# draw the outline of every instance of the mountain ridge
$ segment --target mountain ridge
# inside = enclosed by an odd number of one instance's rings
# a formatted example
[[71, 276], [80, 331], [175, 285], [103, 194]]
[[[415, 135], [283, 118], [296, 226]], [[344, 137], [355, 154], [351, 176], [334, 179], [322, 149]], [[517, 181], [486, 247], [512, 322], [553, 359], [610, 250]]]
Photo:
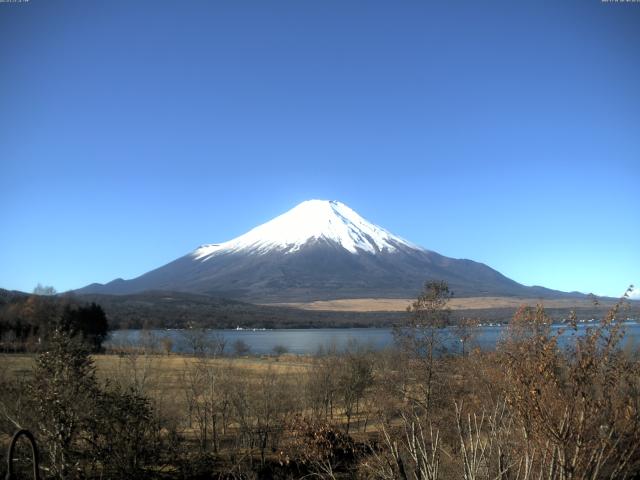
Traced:
[[260, 303], [378, 297], [383, 298], [397, 298], [416, 297], [426, 280], [445, 280], [457, 296], [520, 296], [550, 298], [583, 296], [582, 294], [561, 292], [541, 287], [524, 286], [482, 263], [467, 259], [450, 258], [416, 245], [363, 218], [343, 203], [335, 201], [309, 200], [227, 242], [202, 245], [191, 252], [169, 263], [130, 280], [116, 279], [106, 284], [91, 284], [75, 292], [82, 293], [129, 294], [152, 290], [179, 291], [225, 297]]

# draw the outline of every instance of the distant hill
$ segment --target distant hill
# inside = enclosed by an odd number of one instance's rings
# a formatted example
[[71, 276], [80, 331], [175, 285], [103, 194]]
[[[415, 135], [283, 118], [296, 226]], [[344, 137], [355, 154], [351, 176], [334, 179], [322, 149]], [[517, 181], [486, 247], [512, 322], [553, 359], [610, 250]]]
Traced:
[[[182, 292], [159, 292], [155, 291], [129, 295], [107, 295], [97, 294], [75, 295], [77, 300], [88, 303], [95, 302], [102, 306], [106, 313], [112, 329], [125, 328], [182, 328], [194, 326], [209, 328], [235, 328], [239, 326], [247, 328], [341, 328], [349, 327], [391, 326], [402, 321], [407, 316], [405, 311], [371, 311], [309, 310], [290, 307], [251, 304], [232, 300]], [[547, 314], [556, 321], [567, 318], [571, 310], [575, 310], [581, 319], [601, 318], [612, 305], [612, 301], [604, 301], [598, 305], [582, 300], [575, 303], [568, 301], [552, 302], [546, 309]], [[478, 308], [454, 307], [452, 314], [453, 322], [463, 317], [476, 319], [480, 321], [507, 322], [512, 318], [519, 305], [504, 301], [505, 306], [487, 306]], [[621, 312], [621, 317], [629, 316], [640, 319], [640, 302], [630, 302], [629, 308]], [[523, 302], [533, 306], [535, 301]]]
[[22, 292], [14, 290], [8, 290], [0, 288], [0, 305], [6, 304], [15, 299], [18, 298], [28, 297], [29, 294]]
[[[72, 300], [76, 303], [97, 303], [104, 309], [111, 329], [132, 328], [183, 328], [194, 327], [217, 328], [235, 328], [239, 326], [247, 328], [308, 328], [390, 326], [401, 321], [407, 313], [401, 311], [346, 311], [336, 310], [336, 305], [326, 307], [334, 310], [312, 310], [282, 306], [256, 305], [232, 300], [182, 292], [146, 292], [132, 295], [68, 294], [54, 296], [61, 302]], [[461, 305], [453, 305], [452, 319], [475, 318], [480, 321], [507, 322], [512, 318], [518, 304], [511, 297], [501, 302], [494, 299], [487, 303], [465, 302]], [[566, 318], [571, 310], [576, 310], [580, 318], [600, 318], [612, 304], [608, 300], [597, 306], [583, 300], [574, 303], [570, 299], [551, 303], [546, 311], [555, 320]], [[3, 308], [14, 302], [24, 302], [30, 295], [25, 293], [0, 289], [0, 324], [3, 320]], [[621, 315], [640, 318], [640, 302], [630, 302], [628, 307]]]
[[235, 328], [239, 326], [247, 328], [299, 328], [354, 327], [390, 325], [398, 321], [404, 314], [399, 312], [357, 312], [319, 311], [311, 312], [300, 309], [285, 307], [256, 305], [227, 299], [181, 292], [162, 292], [157, 291], [128, 295], [83, 294], [74, 296], [85, 302], [96, 302], [103, 307], [113, 328], [183, 328], [193, 326], [212, 328]]

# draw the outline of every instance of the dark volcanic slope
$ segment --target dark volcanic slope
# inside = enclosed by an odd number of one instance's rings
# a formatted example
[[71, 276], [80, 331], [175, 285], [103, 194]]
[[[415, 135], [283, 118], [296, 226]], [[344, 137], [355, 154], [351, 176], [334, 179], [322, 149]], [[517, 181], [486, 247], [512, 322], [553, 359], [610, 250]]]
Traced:
[[341, 202], [310, 200], [228, 242], [202, 246], [190, 254], [132, 280], [119, 279], [104, 285], [93, 284], [78, 291], [82, 293], [128, 294], [152, 290], [178, 291], [221, 296], [258, 302], [280, 302], [372, 297], [400, 298], [415, 297], [426, 280], [446, 280], [457, 296], [517, 296], [550, 298], [569, 295], [538, 287], [525, 287], [483, 264], [469, 260], [452, 259], [419, 247], [366, 220]]
[[325, 241], [317, 241], [307, 245], [294, 254], [275, 251], [260, 255], [242, 252], [220, 254], [205, 260], [194, 259], [192, 255], [186, 255], [164, 266], [129, 281], [119, 279], [104, 285], [93, 284], [76, 292], [81, 293], [128, 294], [152, 290], [182, 291], [262, 302], [306, 301], [343, 298], [366, 298], [375, 297], [398, 298], [414, 297], [420, 290], [425, 281], [430, 279], [447, 281], [456, 296], [516, 296], [554, 298], [568, 294], [538, 287], [525, 287], [483, 264], [469, 260], [452, 259], [433, 252], [403, 248], [393, 252], [351, 254], [339, 246]]

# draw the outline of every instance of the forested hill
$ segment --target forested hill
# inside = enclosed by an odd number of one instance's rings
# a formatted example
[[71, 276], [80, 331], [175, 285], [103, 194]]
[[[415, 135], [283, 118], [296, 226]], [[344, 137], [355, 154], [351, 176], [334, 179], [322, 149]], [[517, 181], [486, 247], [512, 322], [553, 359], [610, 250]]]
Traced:
[[199, 326], [209, 328], [234, 328], [238, 326], [253, 328], [312, 328], [380, 326], [391, 325], [404, 316], [404, 312], [358, 312], [310, 311], [287, 307], [257, 305], [212, 296], [175, 292], [145, 292], [139, 294], [121, 295], [84, 294], [75, 296], [85, 302], [94, 302], [102, 305], [109, 319], [112, 328], [182, 328], [188, 326]]
[[[141, 328], [180, 328], [191, 326], [210, 328], [234, 328], [238, 326], [249, 328], [313, 328], [390, 326], [399, 322], [406, 314], [402, 312], [360, 312], [304, 310], [290, 307], [257, 305], [221, 298], [195, 294], [170, 292], [145, 292], [140, 294], [124, 295], [86, 294], [80, 295], [60, 295], [46, 298], [51, 302], [86, 304], [96, 303], [104, 309], [110, 329]], [[454, 321], [458, 318], [476, 318], [480, 321], [508, 321], [514, 316], [515, 308], [479, 308], [463, 310], [454, 310], [451, 317]], [[17, 307], [33, 296], [25, 293], [0, 289], [0, 324], [15, 321]], [[598, 318], [611, 306], [607, 304], [576, 308], [581, 318]], [[568, 317], [569, 308], [547, 308], [547, 313], [555, 320]], [[640, 316], [640, 302], [631, 302], [627, 314], [636, 317]]]
[[[77, 294], [63, 294], [50, 297], [38, 297], [22, 292], [0, 289], [0, 325], [17, 321], [30, 323], [28, 316], [31, 315], [32, 309], [28, 308], [27, 301], [31, 298], [41, 298], [53, 304], [88, 304], [95, 303], [101, 306], [106, 313], [110, 329], [169, 328], [181, 328], [189, 326], [198, 326], [208, 328], [234, 328], [238, 326], [259, 328], [311, 328], [385, 326], [394, 324], [405, 314], [401, 312], [356, 312], [310, 311], [286, 307], [256, 305], [227, 299], [195, 294], [171, 292], [147, 292], [129, 295]], [[43, 315], [43, 309], [39, 309], [38, 315]]]

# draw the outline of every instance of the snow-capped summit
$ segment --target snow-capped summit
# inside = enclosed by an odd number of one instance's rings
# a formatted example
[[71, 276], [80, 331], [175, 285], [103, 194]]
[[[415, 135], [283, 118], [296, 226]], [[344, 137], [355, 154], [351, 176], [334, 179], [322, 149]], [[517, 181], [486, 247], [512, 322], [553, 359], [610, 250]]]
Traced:
[[191, 254], [196, 259], [207, 260], [220, 253], [250, 252], [264, 254], [275, 250], [285, 253], [292, 253], [300, 250], [303, 245], [319, 241], [333, 242], [354, 254], [365, 252], [374, 254], [381, 252], [395, 252], [400, 245], [412, 248], [419, 248], [409, 242], [366, 220], [346, 205], [337, 201], [309, 200], [301, 203], [285, 213], [267, 222], [232, 240], [219, 244], [203, 245]]
[[548, 297], [563, 294], [540, 288], [523, 286], [485, 265], [471, 260], [449, 258], [415, 245], [366, 220], [344, 204], [336, 201], [310, 200], [232, 240], [219, 244], [205, 245], [169, 263], [130, 280], [116, 280], [105, 285], [93, 284], [77, 291], [81, 293], [128, 294], [150, 291], [176, 291], [210, 295], [256, 302], [306, 301], [345, 298], [414, 298], [426, 280], [445, 280], [457, 296], [491, 296], [514, 295], [537, 297]]

